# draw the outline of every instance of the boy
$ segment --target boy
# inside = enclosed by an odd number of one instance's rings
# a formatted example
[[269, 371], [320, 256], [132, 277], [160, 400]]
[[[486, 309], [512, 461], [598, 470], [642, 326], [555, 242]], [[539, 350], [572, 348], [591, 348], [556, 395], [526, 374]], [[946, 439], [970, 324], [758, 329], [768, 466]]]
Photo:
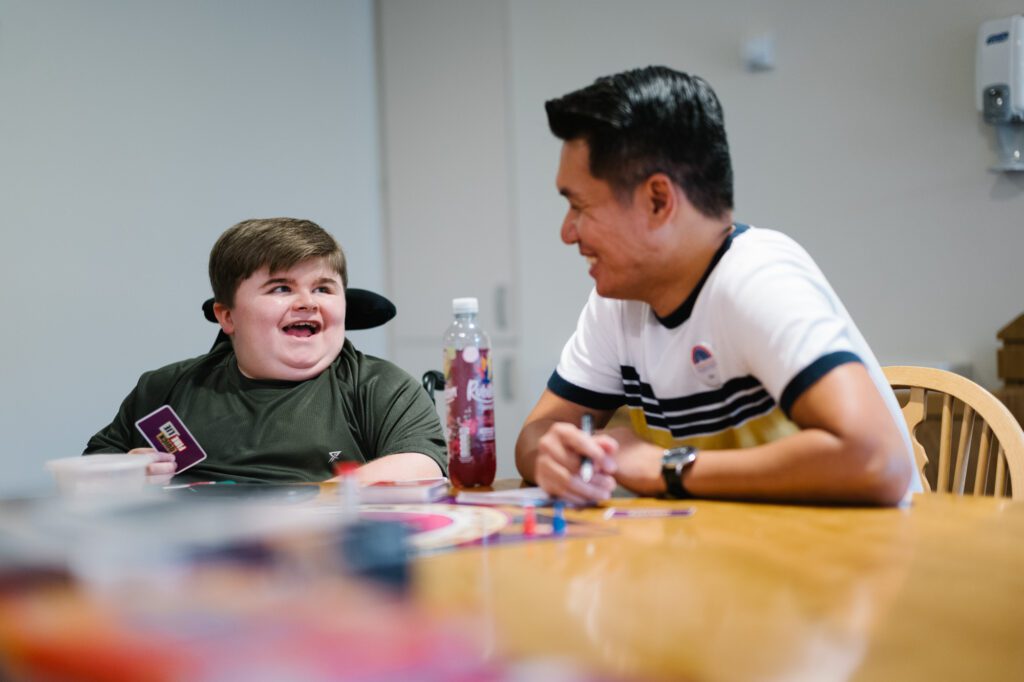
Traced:
[[[114, 421], [90, 439], [84, 453], [153, 452], [134, 426], [136, 421], [164, 404], [171, 405], [207, 453], [208, 458], [180, 474], [175, 481], [230, 480], [241, 482], [322, 481], [331, 478], [338, 462], [359, 462], [359, 482], [444, 476], [445, 445], [434, 407], [416, 380], [389, 362], [359, 353], [345, 337], [347, 267], [343, 251], [328, 233], [311, 221], [284, 218], [246, 220], [224, 231], [211, 250], [209, 268], [216, 318], [231, 342], [218, 344], [207, 354], [143, 374], [134, 390], [126, 397]], [[147, 472], [151, 482], [168, 481], [176, 469], [173, 457], [162, 452]]]

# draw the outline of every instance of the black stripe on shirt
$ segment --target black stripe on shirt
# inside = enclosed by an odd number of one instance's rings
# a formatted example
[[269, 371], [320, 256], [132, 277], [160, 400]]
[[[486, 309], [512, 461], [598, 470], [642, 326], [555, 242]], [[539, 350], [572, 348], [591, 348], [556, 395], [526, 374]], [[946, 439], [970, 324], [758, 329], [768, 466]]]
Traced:
[[677, 398], [658, 398], [649, 384], [641, 381], [635, 368], [628, 366], [620, 366], [627, 403], [631, 408], [641, 409], [649, 426], [666, 430], [677, 438], [701, 434], [717, 433], [738, 426], [752, 418], [770, 412], [775, 406], [775, 401], [759, 381], [753, 376], [738, 377], [728, 381], [720, 388]]
[[650, 415], [645, 412], [645, 420], [650, 427], [664, 429], [670, 432], [673, 438], [682, 438], [720, 433], [729, 429], [738, 427], [751, 419], [771, 412], [774, 408], [776, 402], [765, 392], [760, 401], [747, 405], [720, 419], [708, 421], [701, 419], [680, 423], [672, 423], [666, 419]]
[[790, 410], [797, 399], [816, 382], [837, 366], [852, 362], [863, 363], [860, 357], [854, 353], [847, 351], [836, 351], [822, 356], [813, 362], [789, 382], [781, 396], [780, 405], [786, 416], [790, 417]]
[[684, 413], [666, 409], [663, 401], [644, 401], [636, 396], [627, 394], [626, 403], [632, 407], [637, 407], [651, 412], [655, 416], [680, 423], [698, 421], [707, 421], [716, 419], [725, 418], [742, 407], [761, 403], [767, 399], [774, 405], [774, 401], [764, 388], [743, 395], [739, 395], [727, 401], [701, 409], [688, 410]]
[[760, 381], [755, 377], [750, 375], [731, 379], [725, 382], [720, 388], [676, 398], [656, 398], [649, 384], [642, 382], [635, 368], [628, 366], [620, 366], [620, 370], [624, 383], [624, 389], [627, 395], [637, 395], [650, 399], [657, 399], [660, 405], [667, 411], [681, 411], [724, 403], [734, 394], [745, 391], [762, 388]]
[[575, 385], [562, 378], [556, 370], [548, 380], [547, 388], [553, 393], [566, 400], [592, 409], [607, 410], [613, 410], [625, 403], [625, 397], [620, 394], [607, 394], [589, 390]]

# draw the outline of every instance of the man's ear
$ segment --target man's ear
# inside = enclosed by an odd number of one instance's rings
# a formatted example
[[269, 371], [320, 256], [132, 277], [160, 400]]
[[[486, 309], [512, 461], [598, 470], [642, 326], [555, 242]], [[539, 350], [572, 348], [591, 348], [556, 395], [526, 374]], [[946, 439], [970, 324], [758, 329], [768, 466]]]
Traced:
[[674, 185], [669, 177], [663, 173], [655, 173], [648, 178], [643, 185], [646, 202], [651, 220], [653, 226], [659, 226], [665, 223], [675, 211], [677, 202], [677, 196], [674, 190]]
[[234, 331], [234, 324], [232, 316], [231, 309], [219, 302], [214, 302], [213, 307], [214, 314], [224, 333], [231, 337]]

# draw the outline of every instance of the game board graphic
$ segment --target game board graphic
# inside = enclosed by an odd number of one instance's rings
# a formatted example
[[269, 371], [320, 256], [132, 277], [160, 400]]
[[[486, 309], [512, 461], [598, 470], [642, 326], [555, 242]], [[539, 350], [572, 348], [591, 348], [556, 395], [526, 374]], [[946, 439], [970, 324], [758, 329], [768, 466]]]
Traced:
[[414, 530], [409, 542], [417, 553], [433, 553], [461, 547], [486, 546], [525, 542], [536, 540], [602, 536], [614, 533], [613, 529], [607, 526], [568, 521], [565, 534], [555, 535], [552, 529], [552, 519], [549, 510], [536, 513], [536, 529], [531, 535], [523, 532], [523, 509], [433, 503], [429, 504], [385, 504], [362, 505], [359, 512], [360, 518], [367, 520], [396, 521], [407, 525]]

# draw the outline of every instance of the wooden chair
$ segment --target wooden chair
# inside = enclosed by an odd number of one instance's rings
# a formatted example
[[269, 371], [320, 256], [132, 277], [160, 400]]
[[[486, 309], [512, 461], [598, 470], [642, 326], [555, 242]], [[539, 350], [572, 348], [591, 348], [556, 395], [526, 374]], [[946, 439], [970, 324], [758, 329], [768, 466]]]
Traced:
[[[928, 392], [942, 396], [939, 426], [939, 441], [935, 491], [964, 494], [969, 478], [973, 479], [973, 494], [982, 495], [989, 491], [998, 496], [1006, 496], [1008, 483], [1014, 500], [1024, 500], [1024, 430], [1005, 406], [989, 392], [972, 381], [954, 373], [933, 368], [906, 366], [890, 366], [882, 369], [894, 391], [909, 390], [909, 399], [902, 409], [910, 433], [917, 465], [925, 490], [933, 490], [924, 468], [931, 462], [918, 436], [918, 428], [928, 415]], [[955, 417], [961, 413], [954, 461], [952, 458]], [[977, 447], [972, 447], [975, 434]], [[994, 463], [991, 455], [995, 451]]]

